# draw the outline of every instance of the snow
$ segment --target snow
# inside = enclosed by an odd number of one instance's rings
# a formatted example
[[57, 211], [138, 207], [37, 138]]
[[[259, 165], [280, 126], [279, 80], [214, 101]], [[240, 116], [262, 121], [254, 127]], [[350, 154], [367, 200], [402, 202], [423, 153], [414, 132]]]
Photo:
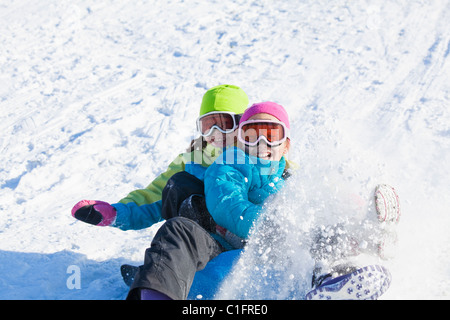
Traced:
[[[118, 269], [122, 263], [140, 264], [158, 225], [145, 230], [124, 232], [110, 227], [95, 227], [77, 221], [70, 216], [70, 208], [80, 199], [97, 199], [115, 203], [130, 191], [147, 186], [186, 147], [193, 136], [201, 98], [207, 88], [224, 83], [239, 85], [248, 93], [251, 102], [273, 100], [285, 106], [291, 117], [292, 146], [289, 158], [302, 165], [286, 193], [285, 210], [294, 214], [299, 230], [310, 228], [308, 217], [321, 217], [333, 221], [341, 213], [360, 215], [361, 209], [352, 208], [351, 194], [366, 204], [377, 183], [390, 183], [400, 194], [402, 217], [398, 227], [399, 249], [394, 259], [385, 262], [393, 276], [393, 283], [383, 299], [450, 299], [450, 237], [447, 229], [450, 225], [450, 111], [450, 64], [450, 1], [303, 1], [187, 0], [157, 1], [26, 1], [2, 0], [0, 7], [0, 299], [125, 299], [127, 291]], [[80, 271], [79, 288], [70, 284], [76, 268]], [[298, 269], [307, 273], [311, 265], [297, 258]]]

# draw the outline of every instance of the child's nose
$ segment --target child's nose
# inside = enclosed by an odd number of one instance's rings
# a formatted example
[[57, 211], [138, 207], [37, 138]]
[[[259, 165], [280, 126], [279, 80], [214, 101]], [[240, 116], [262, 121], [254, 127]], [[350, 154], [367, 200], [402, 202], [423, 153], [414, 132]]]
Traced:
[[259, 140], [257, 145], [258, 149], [263, 151], [269, 149], [270, 149], [270, 147], [264, 139], [261, 139]]

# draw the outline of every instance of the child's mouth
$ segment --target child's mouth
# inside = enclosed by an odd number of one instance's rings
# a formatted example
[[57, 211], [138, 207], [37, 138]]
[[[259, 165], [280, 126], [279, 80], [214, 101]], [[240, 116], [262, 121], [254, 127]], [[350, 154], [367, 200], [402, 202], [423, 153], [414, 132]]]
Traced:
[[271, 152], [269, 151], [264, 151], [262, 152], [258, 152], [258, 153], [257, 157], [263, 159], [270, 159], [271, 157]]
[[222, 138], [218, 138], [213, 136], [212, 138], [211, 136], [210, 143], [215, 145], [218, 146], [222, 146], [224, 144], [224, 140]]

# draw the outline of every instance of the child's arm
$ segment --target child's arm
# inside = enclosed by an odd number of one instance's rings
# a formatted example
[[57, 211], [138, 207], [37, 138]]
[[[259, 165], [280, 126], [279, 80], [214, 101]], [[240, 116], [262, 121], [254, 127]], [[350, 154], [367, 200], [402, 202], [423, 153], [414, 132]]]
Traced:
[[118, 227], [123, 230], [137, 230], [149, 227], [162, 220], [161, 213], [161, 205], [162, 192], [168, 180], [174, 174], [184, 170], [185, 165], [184, 154], [181, 154], [170, 164], [167, 170], [156, 178], [147, 188], [133, 191], [117, 203], [110, 205], [106, 202], [100, 201], [83, 200], [77, 203], [72, 210], [72, 214], [75, 218], [88, 223], [97, 225]]
[[185, 171], [196, 176], [201, 175], [203, 180], [204, 169], [197, 169], [209, 166], [221, 151], [221, 149], [208, 146], [203, 150], [197, 150], [187, 153], [182, 153], [171, 163], [166, 171], [160, 175], [146, 188], [133, 191], [117, 203], [113, 205], [117, 212], [117, 217], [113, 226], [117, 227], [123, 230], [133, 229], [135, 230], [147, 228], [156, 223], [163, 220], [161, 216], [162, 202], [162, 193], [169, 179], [176, 173]]
[[247, 238], [255, 220], [263, 206], [252, 203], [248, 199], [248, 186], [250, 185], [251, 173], [247, 165], [227, 165], [214, 163], [209, 167], [205, 176], [205, 191], [207, 207], [215, 222], [241, 238]]
[[141, 189], [130, 192], [127, 196], [118, 202], [111, 205], [117, 210], [117, 217], [112, 226], [125, 230], [131, 229], [136, 230], [147, 228], [158, 222], [163, 220], [161, 216], [161, 205], [162, 192], [168, 181], [175, 173], [183, 171], [185, 166], [185, 162], [182, 153], [170, 164], [167, 170], [151, 182], [145, 189]]

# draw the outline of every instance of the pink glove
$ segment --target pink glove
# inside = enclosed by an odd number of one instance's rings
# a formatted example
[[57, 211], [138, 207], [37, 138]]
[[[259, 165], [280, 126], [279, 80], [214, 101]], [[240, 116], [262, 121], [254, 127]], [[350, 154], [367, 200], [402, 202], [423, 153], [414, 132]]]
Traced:
[[73, 207], [71, 212], [73, 217], [84, 222], [95, 225], [100, 226], [108, 226], [112, 224], [115, 220], [117, 214], [115, 208], [109, 204], [105, 202], [96, 200], [81, 200]]

